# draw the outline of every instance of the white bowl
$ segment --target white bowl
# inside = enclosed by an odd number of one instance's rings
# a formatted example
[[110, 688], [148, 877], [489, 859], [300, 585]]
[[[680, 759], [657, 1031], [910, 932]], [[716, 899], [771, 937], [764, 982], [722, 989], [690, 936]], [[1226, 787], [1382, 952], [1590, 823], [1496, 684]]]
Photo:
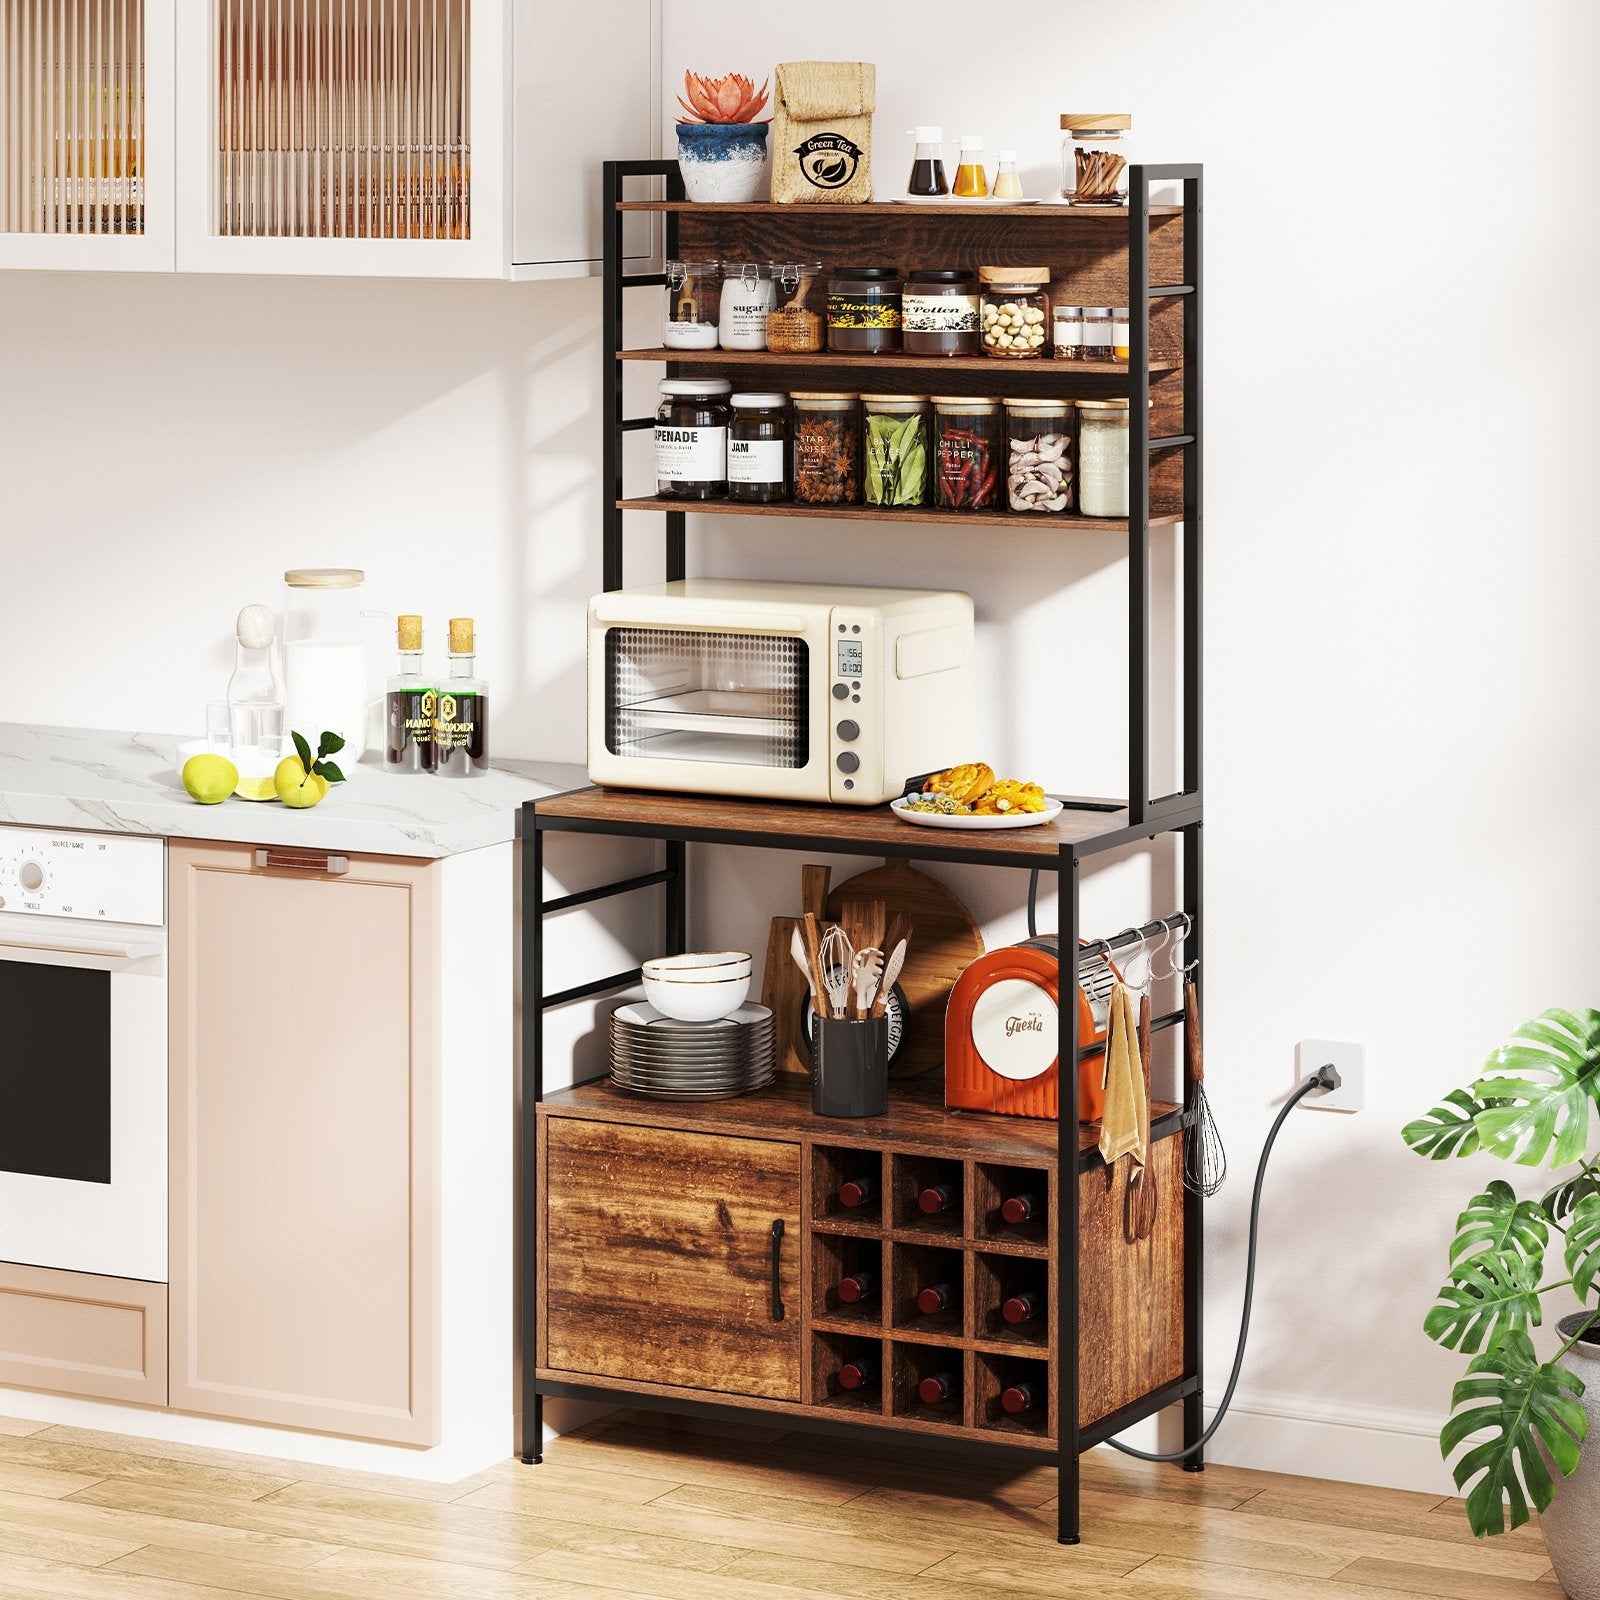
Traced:
[[694, 953], [656, 958], [643, 962], [641, 969], [645, 976], [676, 982], [720, 983], [741, 977], [748, 978], [752, 971], [752, 956], [746, 952], [728, 952]]
[[728, 1017], [744, 1004], [750, 991], [751, 975], [747, 973], [719, 981], [674, 981], [645, 974], [642, 985], [650, 1004], [667, 1016], [685, 1022], [710, 1022]]

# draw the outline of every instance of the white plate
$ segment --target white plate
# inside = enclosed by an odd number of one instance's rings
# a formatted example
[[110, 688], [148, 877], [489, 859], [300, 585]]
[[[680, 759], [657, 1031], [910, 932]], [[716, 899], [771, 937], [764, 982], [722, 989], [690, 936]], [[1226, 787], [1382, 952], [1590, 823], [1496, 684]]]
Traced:
[[1054, 820], [1064, 810], [1061, 802], [1049, 798], [1046, 811], [987, 816], [913, 811], [908, 808], [909, 796], [891, 801], [891, 809], [901, 821], [924, 827], [980, 831], [997, 831], [1039, 826]]
[[653, 1032], [694, 1034], [706, 1031], [722, 1033], [772, 1019], [771, 1009], [749, 1001], [728, 1017], [705, 1023], [685, 1022], [668, 1017], [647, 1002], [630, 1002], [618, 1007], [612, 1014], [615, 1020], [632, 1026], [648, 1028]]
[[989, 196], [967, 197], [950, 195], [932, 196], [901, 195], [893, 197], [893, 203], [913, 205], [956, 205], [964, 207], [1027, 206], [1041, 203], [1039, 197], [1027, 197], [1009, 198]]

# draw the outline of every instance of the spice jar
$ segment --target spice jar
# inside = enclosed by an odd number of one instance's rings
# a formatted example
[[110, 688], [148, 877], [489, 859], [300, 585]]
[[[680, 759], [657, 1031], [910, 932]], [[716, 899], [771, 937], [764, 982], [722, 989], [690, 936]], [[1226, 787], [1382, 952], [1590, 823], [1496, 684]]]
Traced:
[[1129, 318], [1129, 307], [1116, 307], [1112, 309], [1111, 324], [1111, 356], [1113, 360], [1126, 365], [1130, 359]]
[[1086, 359], [1084, 340], [1084, 307], [1063, 303], [1052, 296], [1052, 353], [1056, 359], [1073, 360]]
[[1126, 205], [1128, 201], [1128, 176], [1131, 115], [1115, 113], [1063, 113], [1059, 124], [1067, 135], [1062, 144], [1063, 197], [1075, 205]]
[[1112, 360], [1113, 320], [1113, 307], [1083, 307], [1083, 339], [1081, 359], [1106, 362]]
[[659, 384], [661, 399], [654, 427], [654, 452], [658, 495], [678, 499], [705, 500], [722, 496], [726, 490], [730, 382], [719, 379], [668, 379]]
[[1012, 512], [1062, 513], [1071, 509], [1074, 496], [1074, 474], [1072, 424], [1073, 403], [1065, 400], [1027, 398], [1006, 400], [1007, 467], [1007, 504]]
[[820, 261], [774, 264], [771, 269], [777, 306], [767, 314], [765, 330], [766, 346], [771, 351], [785, 353], [807, 353], [821, 350], [823, 346], [823, 322], [820, 314], [808, 308], [807, 301], [823, 271]]
[[828, 346], [830, 350], [881, 353], [901, 350], [902, 285], [896, 269], [887, 267], [840, 267], [830, 280], [827, 306]]
[[986, 355], [1015, 358], [1039, 357], [1043, 353], [1048, 333], [1049, 305], [1047, 268], [982, 266], [978, 273], [983, 286], [981, 316], [983, 349]]
[[863, 475], [865, 504], [888, 507], [915, 507], [928, 503], [930, 479], [927, 397], [896, 395], [863, 395]]
[[1079, 401], [1079, 508], [1085, 516], [1120, 517], [1128, 516], [1129, 426], [1129, 400], [1121, 399]]
[[732, 395], [727, 458], [727, 491], [729, 500], [766, 505], [789, 498], [789, 444], [790, 426], [787, 396], [774, 392], [757, 392]]
[[934, 473], [935, 503], [942, 508], [972, 511], [991, 509], [999, 502], [999, 465], [1002, 445], [1001, 402], [993, 397], [934, 397]]
[[663, 346], [678, 349], [711, 349], [717, 346], [721, 272], [720, 263], [715, 261], [669, 261], [666, 265], [667, 313], [663, 336]]
[[732, 350], [761, 350], [766, 348], [766, 316], [775, 304], [775, 292], [770, 265], [756, 262], [723, 262], [719, 318], [719, 340], [721, 348]]
[[860, 406], [855, 394], [793, 392], [790, 397], [793, 409], [793, 490], [796, 503], [820, 505], [860, 503]]
[[919, 270], [911, 273], [902, 293], [903, 347], [910, 354], [938, 356], [971, 355], [981, 352], [980, 305], [977, 282], [968, 273], [955, 270]]

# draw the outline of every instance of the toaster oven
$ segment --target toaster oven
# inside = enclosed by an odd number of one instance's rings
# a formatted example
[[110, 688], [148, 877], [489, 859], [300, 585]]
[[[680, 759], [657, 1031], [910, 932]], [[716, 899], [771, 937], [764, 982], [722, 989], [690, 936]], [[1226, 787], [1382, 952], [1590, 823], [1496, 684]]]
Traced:
[[966, 593], [889, 588], [861, 588], [695, 578], [603, 593], [589, 604], [589, 775], [596, 784], [799, 801], [876, 805], [900, 796], [910, 777], [972, 758], [974, 605]]

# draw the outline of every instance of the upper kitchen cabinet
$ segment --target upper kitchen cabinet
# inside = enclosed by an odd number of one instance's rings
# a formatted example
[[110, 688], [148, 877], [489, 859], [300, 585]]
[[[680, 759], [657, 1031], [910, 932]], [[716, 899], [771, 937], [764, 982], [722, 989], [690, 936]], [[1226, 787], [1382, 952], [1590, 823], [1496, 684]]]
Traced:
[[175, 0], [0, 0], [0, 267], [166, 270], [173, 264], [175, 220], [174, 127]]

